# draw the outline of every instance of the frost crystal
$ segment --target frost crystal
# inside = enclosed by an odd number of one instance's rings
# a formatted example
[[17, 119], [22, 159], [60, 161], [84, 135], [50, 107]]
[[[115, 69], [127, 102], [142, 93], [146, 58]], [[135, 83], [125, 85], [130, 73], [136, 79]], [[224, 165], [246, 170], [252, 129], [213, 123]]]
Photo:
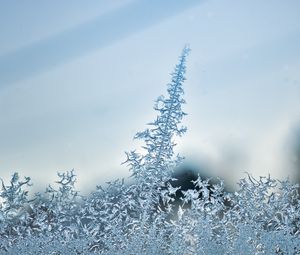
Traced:
[[[32, 199], [28, 198], [27, 188], [31, 185], [29, 176], [20, 181], [18, 173], [14, 173], [8, 186], [2, 180], [0, 212], [0, 254], [87, 254], [124, 255], [147, 254], [151, 255], [232, 254], [300, 254], [300, 210], [299, 185], [292, 184], [288, 180], [282, 181], [274, 180], [269, 176], [256, 179], [248, 175], [239, 181], [239, 189], [233, 193], [225, 192], [223, 181], [213, 182], [209, 179], [204, 180], [199, 176], [197, 180], [193, 181], [194, 189], [183, 190], [173, 184], [172, 171], [183, 159], [174, 153], [175, 142], [174, 138], [183, 134], [187, 129], [180, 124], [185, 114], [182, 110], [182, 105], [186, 102], [182, 99], [186, 59], [190, 50], [185, 46], [173, 73], [165, 96], [159, 96], [154, 107], [158, 113], [157, 117], [145, 131], [137, 133], [135, 138], [144, 141], [144, 153], [139, 154], [135, 151], [126, 153], [127, 157], [125, 163], [129, 166], [134, 182], [129, 185], [123, 180], [110, 181], [105, 187], [98, 186], [88, 197], [81, 196], [75, 188], [76, 178], [74, 171], [59, 173], [56, 187], [48, 185], [44, 193], [37, 193]], [[174, 200], [179, 191], [182, 195], [181, 202]]]

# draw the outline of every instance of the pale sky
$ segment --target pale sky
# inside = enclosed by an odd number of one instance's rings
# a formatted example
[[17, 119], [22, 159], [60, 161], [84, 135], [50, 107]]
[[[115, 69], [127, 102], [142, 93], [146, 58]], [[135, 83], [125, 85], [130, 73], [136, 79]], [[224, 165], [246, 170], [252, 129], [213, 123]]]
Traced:
[[187, 62], [187, 80], [185, 84], [185, 111], [189, 114], [183, 122], [189, 129], [184, 138], [178, 140], [178, 151], [196, 166], [205, 166], [213, 175], [218, 174], [233, 184], [247, 171], [256, 175], [270, 175], [282, 178], [296, 174], [290, 154], [288, 142], [294, 129], [300, 122], [300, 1], [294, 0], [213, 0], [209, 1], [193, 0], [160, 0], [70, 1], [21, 1], [13, 0], [0, 3], [0, 162], [0, 176], [6, 181], [14, 171], [32, 178], [35, 187], [42, 188], [55, 180], [56, 172], [74, 169], [78, 176], [78, 190], [90, 190], [95, 186], [116, 177], [124, 177], [129, 175], [127, 167], [119, 164], [126, 159], [124, 152], [140, 146], [131, 139], [136, 132], [144, 129], [147, 123], [153, 120], [155, 113], [152, 109], [154, 101], [159, 95], [165, 93], [170, 74], [184, 45], [189, 42], [192, 50]]

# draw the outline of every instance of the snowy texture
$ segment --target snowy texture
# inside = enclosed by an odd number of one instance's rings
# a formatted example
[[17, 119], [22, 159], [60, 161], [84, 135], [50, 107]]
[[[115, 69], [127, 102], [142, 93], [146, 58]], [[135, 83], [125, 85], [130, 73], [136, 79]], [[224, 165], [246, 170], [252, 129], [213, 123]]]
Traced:
[[[1, 196], [2, 202], [0, 210], [0, 254], [101, 254], [122, 255], [147, 254], [151, 255], [164, 254], [286, 254], [300, 254], [300, 204], [298, 186], [287, 181], [280, 181], [267, 177], [255, 179], [249, 175], [239, 181], [239, 189], [233, 193], [225, 192], [223, 180], [213, 181], [209, 179], [203, 180], [200, 176], [193, 182], [194, 188], [186, 191], [172, 185], [172, 172], [183, 159], [174, 152], [175, 136], [181, 136], [187, 129], [181, 126], [181, 121], [185, 114], [182, 110], [183, 98], [183, 87], [186, 59], [190, 48], [185, 47], [175, 68], [165, 97], [161, 96], [157, 99], [154, 109], [158, 112], [158, 116], [145, 131], [137, 133], [135, 138], [144, 140], [143, 153], [132, 152], [126, 153], [127, 159], [124, 163], [128, 165], [134, 180], [133, 184], [128, 184], [123, 180], [117, 180], [107, 183], [106, 187], [97, 186], [95, 191], [85, 198], [75, 189], [76, 177], [74, 171], [58, 173], [57, 187], [48, 186], [45, 192], [36, 194], [32, 199], [28, 198], [27, 188], [31, 185], [29, 176], [21, 180], [16, 172], [8, 185], [2, 182]], [[175, 201], [175, 197], [181, 192], [181, 201]]]

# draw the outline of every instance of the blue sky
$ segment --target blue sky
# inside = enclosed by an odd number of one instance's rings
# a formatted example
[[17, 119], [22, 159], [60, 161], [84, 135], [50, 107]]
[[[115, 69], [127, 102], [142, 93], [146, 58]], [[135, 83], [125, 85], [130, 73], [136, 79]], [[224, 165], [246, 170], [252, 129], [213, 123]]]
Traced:
[[169, 76], [185, 43], [190, 43], [192, 51], [187, 64], [187, 80], [185, 86], [187, 104], [184, 110], [189, 114], [184, 121], [189, 131], [178, 143], [178, 151], [196, 166], [205, 166], [206, 171], [222, 176], [233, 184], [246, 171], [259, 175], [271, 174], [276, 177], [295, 176], [296, 170], [288, 142], [294, 129], [299, 125], [300, 68], [300, 2], [295, 0], [281, 1], [266, 1], [252, 0], [240, 1], [226, 0], [148, 1], [121, 0], [115, 1], [25, 1], [9, 1], [0, 3], [0, 115], [0, 174], [6, 181], [13, 170], [32, 177], [36, 187], [44, 187], [55, 179], [55, 172], [75, 169], [79, 180], [78, 189], [92, 189], [96, 183], [102, 183], [116, 177], [128, 176], [128, 169], [120, 164], [125, 158], [124, 152], [140, 146], [131, 139], [136, 132], [144, 129], [146, 124], [155, 117], [152, 107], [155, 98], [165, 92]]

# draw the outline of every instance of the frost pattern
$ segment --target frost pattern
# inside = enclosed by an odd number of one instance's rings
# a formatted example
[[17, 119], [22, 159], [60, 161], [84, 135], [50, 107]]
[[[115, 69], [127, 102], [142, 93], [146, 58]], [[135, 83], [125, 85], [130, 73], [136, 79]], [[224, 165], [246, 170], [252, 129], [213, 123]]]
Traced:
[[[9, 184], [2, 183], [0, 194], [2, 201], [0, 205], [0, 254], [80, 254], [131, 255], [135, 254], [164, 255], [178, 254], [183, 255], [204, 254], [300, 254], [300, 213], [299, 186], [286, 181], [273, 180], [270, 176], [256, 179], [248, 175], [239, 181], [239, 189], [233, 193], [225, 192], [223, 180], [215, 182], [209, 179], [203, 180], [200, 176], [193, 182], [194, 188], [185, 191], [173, 185], [172, 172], [183, 159], [174, 152], [175, 136], [181, 136], [187, 129], [180, 124], [185, 114], [181, 108], [185, 102], [183, 98], [183, 84], [185, 80], [186, 60], [190, 50], [185, 46], [173, 73], [167, 89], [167, 96], [159, 96], [154, 107], [158, 114], [156, 119], [148, 125], [147, 129], [136, 134], [135, 138], [144, 141], [143, 152], [133, 151], [126, 153], [126, 162], [132, 174], [133, 184], [129, 184], [124, 180], [110, 181], [105, 187], [99, 186], [86, 198], [75, 189], [76, 177], [74, 170], [59, 174], [55, 187], [49, 185], [43, 193], [38, 193], [32, 198], [28, 198], [28, 188], [32, 185], [28, 176], [21, 180], [18, 173], [14, 173]], [[175, 197], [182, 193], [180, 204], [175, 203]]]

